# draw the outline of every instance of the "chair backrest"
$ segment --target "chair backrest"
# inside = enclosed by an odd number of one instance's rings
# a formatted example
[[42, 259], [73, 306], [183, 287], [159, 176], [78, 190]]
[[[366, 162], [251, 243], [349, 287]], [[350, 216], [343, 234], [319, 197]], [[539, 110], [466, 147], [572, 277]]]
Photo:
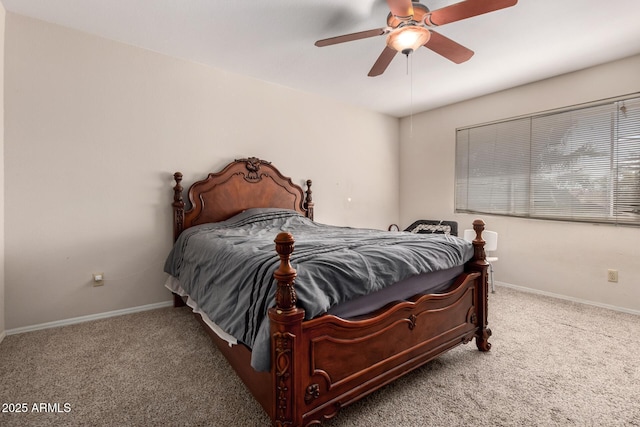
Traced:
[[426, 220], [422, 219], [416, 221], [404, 230], [404, 231], [421, 234], [447, 234], [455, 236], [458, 236], [458, 225], [456, 221], [432, 220]]
[[[486, 252], [492, 252], [497, 250], [498, 234], [497, 232], [486, 230], [482, 231], [482, 237], [485, 242], [484, 248]], [[463, 238], [471, 243], [475, 239], [476, 235], [475, 231], [472, 229], [465, 229], [464, 231]]]

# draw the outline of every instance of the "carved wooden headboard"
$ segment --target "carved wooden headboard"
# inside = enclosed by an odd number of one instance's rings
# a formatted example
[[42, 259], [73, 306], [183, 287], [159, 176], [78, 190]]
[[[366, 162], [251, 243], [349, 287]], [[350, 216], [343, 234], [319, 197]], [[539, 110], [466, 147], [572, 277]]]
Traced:
[[174, 212], [174, 240], [183, 230], [192, 226], [205, 223], [223, 221], [249, 208], [267, 208], [271, 207], [295, 210], [313, 220], [313, 204], [311, 194], [311, 180], [306, 181], [307, 188], [306, 192], [289, 178], [284, 176], [269, 162], [253, 157], [238, 159], [227, 165], [222, 171], [210, 174], [203, 180], [194, 183], [188, 190], [188, 197], [191, 204], [190, 209], [185, 211], [185, 203], [183, 199], [182, 173], [175, 172], [174, 200], [172, 204]]

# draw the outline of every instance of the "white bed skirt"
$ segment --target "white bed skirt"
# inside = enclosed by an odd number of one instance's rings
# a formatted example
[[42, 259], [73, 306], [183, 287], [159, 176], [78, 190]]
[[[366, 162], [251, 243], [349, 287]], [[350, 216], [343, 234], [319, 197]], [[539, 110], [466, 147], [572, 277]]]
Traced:
[[209, 319], [207, 315], [203, 312], [195, 301], [185, 292], [177, 278], [173, 276], [169, 275], [165, 283], [165, 287], [170, 290], [170, 291], [183, 297], [187, 297], [186, 304], [196, 313], [200, 315], [207, 326], [219, 337], [228, 343], [230, 346], [235, 345], [239, 342], [236, 338], [222, 330], [218, 325]]

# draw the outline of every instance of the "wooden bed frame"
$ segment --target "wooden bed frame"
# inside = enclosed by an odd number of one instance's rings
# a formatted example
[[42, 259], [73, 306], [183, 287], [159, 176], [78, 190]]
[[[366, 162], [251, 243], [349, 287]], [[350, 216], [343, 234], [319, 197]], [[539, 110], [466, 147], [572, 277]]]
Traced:
[[[446, 293], [417, 295], [410, 300], [390, 304], [370, 315], [354, 320], [345, 320], [326, 314], [310, 320], [304, 320], [304, 310], [296, 306], [295, 285], [296, 272], [289, 262], [294, 248], [294, 237], [286, 231], [275, 236], [275, 248], [281, 264], [274, 275], [278, 283], [276, 300], [269, 312], [271, 323], [271, 372], [257, 372], [250, 366], [251, 350], [241, 344], [231, 347], [207, 327], [209, 334], [276, 426], [302, 426], [315, 425], [335, 416], [341, 408], [356, 401], [462, 343], [467, 343], [475, 337], [478, 350], [489, 351], [491, 330], [487, 328], [487, 264], [481, 234], [485, 224], [477, 219], [473, 224], [476, 234], [473, 259], [465, 265], [465, 270]], [[192, 206], [186, 211], [180, 172], [175, 173], [174, 202], [174, 238], [190, 226], [224, 220], [249, 208], [272, 207], [293, 209], [313, 219], [313, 206], [310, 179], [305, 192], [268, 162], [253, 157], [233, 161], [221, 171], [193, 184], [187, 193]], [[175, 295], [175, 306], [184, 305], [183, 300]]]

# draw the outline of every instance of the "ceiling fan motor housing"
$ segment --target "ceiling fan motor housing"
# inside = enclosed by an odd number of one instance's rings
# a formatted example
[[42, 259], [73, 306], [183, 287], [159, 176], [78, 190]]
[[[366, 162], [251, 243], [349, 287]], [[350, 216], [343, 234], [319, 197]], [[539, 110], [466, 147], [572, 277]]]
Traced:
[[391, 13], [388, 14], [387, 21], [387, 25], [392, 28], [396, 28], [404, 23], [409, 21], [413, 21], [417, 24], [425, 24], [424, 19], [430, 12], [428, 8], [424, 5], [420, 3], [412, 2], [414, 14], [412, 16], [406, 17], [399, 17], [395, 16]]

